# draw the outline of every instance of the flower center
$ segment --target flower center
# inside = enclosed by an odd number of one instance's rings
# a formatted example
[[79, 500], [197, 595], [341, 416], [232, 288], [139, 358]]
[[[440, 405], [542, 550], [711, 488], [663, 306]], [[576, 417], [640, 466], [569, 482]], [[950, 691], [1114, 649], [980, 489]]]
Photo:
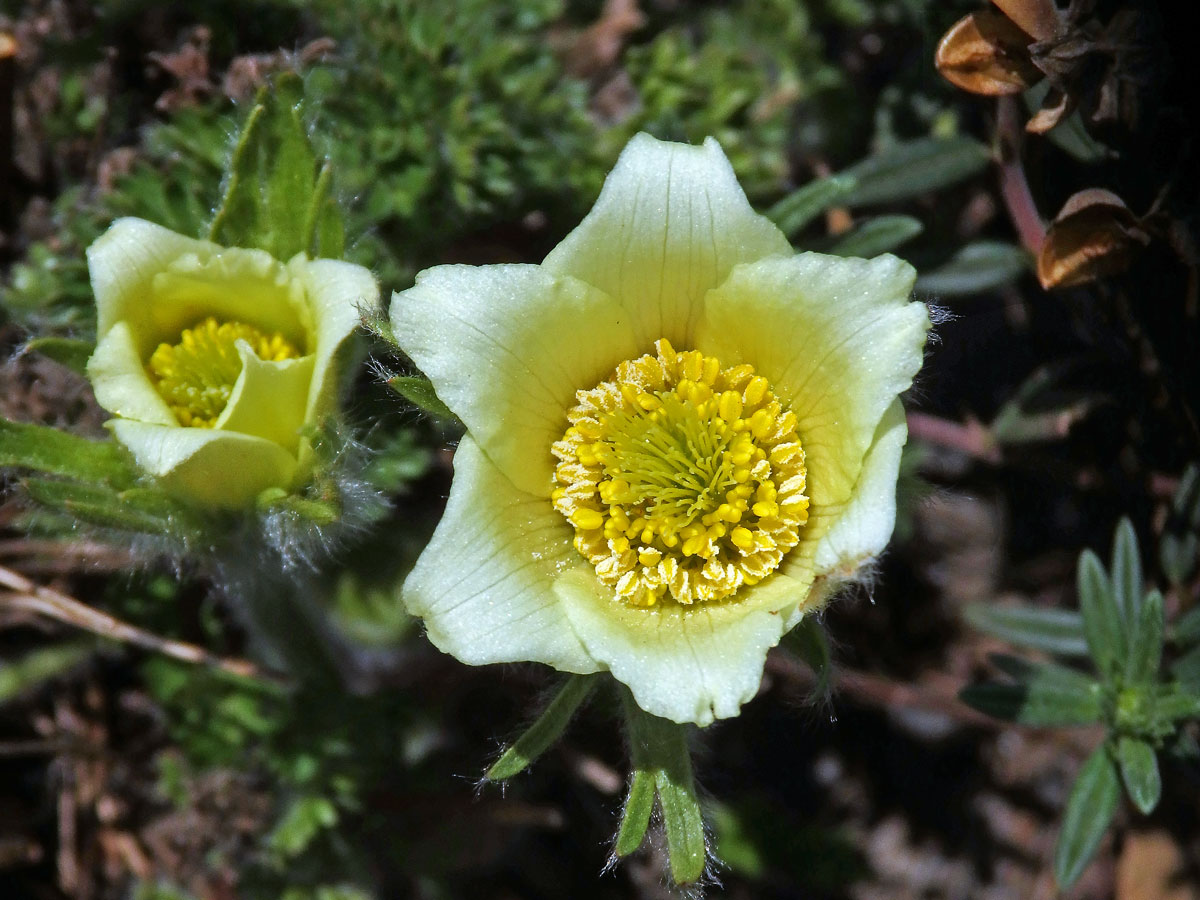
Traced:
[[722, 368], [719, 360], [696, 351], [676, 352], [665, 338], [655, 342], [656, 353], [620, 363], [610, 379], [577, 394], [577, 404], [568, 411], [570, 426], [551, 449], [557, 460], [552, 502], [576, 529], [575, 547], [594, 565], [601, 581], [613, 589], [617, 598], [638, 606], [652, 606], [667, 596], [681, 604], [721, 599], [776, 570], [786, 552], [796, 545], [808, 515], [805, 456], [796, 431], [797, 417], [778, 402], [766, 380], [748, 364]]
[[196, 325], [181, 332], [179, 342], [175, 344], [160, 343], [147, 362], [147, 369], [156, 388], [183, 426], [212, 428], [224, 409], [243, 366], [236, 346], [237, 341], [245, 340], [261, 360], [280, 361], [302, 356], [296, 347], [278, 332], [267, 334], [252, 325], [235, 321], [219, 323], [214, 317], [208, 317]]

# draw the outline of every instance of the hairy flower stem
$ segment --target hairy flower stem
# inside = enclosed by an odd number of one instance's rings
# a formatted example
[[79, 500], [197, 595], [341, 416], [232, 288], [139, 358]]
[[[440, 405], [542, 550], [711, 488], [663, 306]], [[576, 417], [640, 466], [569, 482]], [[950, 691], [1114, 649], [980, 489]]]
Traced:
[[646, 713], [637, 704], [628, 690], [623, 688], [621, 692], [633, 764], [631, 786], [618, 836], [616, 849], [617, 855], [627, 855], [639, 846], [648, 826], [651, 811], [649, 783], [652, 783], [666, 836], [671, 875], [676, 884], [688, 884], [701, 879], [705, 869], [707, 854], [704, 826], [695, 787], [687, 738], [687, 726]]

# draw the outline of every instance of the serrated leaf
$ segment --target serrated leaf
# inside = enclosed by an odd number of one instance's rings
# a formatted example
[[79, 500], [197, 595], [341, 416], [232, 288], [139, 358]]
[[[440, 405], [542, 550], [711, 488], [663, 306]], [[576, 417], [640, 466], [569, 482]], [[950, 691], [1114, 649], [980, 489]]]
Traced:
[[452, 420], [456, 418], [451, 410], [438, 397], [430, 380], [422, 376], [395, 376], [388, 379], [388, 386], [425, 412], [435, 417]]
[[789, 238], [793, 237], [855, 187], [857, 179], [844, 175], [836, 175], [812, 181], [780, 200], [765, 213]]
[[641, 846], [648, 828], [653, 809], [656, 793], [654, 773], [648, 770], [634, 769], [614, 847], [615, 854], [619, 857], [624, 857], [634, 852]]
[[1085, 635], [1091, 655], [1099, 671], [1108, 679], [1118, 677], [1127, 655], [1123, 619], [1117, 607], [1112, 585], [1098, 557], [1090, 549], [1082, 552], [1079, 558], [1077, 573], [1077, 586]]
[[85, 481], [107, 482], [117, 486], [131, 484], [136, 476], [123, 451], [113, 441], [94, 441], [46, 426], [12, 422], [0, 418], [0, 467], [23, 469]]
[[865, 220], [848, 233], [837, 240], [830, 248], [829, 252], [838, 256], [870, 258], [893, 250], [920, 234], [923, 230], [923, 225], [917, 220], [909, 216], [896, 215], [894, 216], [881, 216]]
[[596, 679], [585, 675], [573, 675], [568, 678], [555, 697], [539, 717], [500, 757], [488, 770], [485, 776], [490, 781], [502, 781], [523, 771], [559, 738], [582, 702], [595, 686]]
[[1031, 258], [1025, 250], [1014, 245], [995, 241], [980, 241], [966, 245], [949, 260], [931, 271], [918, 277], [915, 287], [917, 291], [937, 298], [969, 296], [993, 290], [1013, 281], [1029, 269]]
[[998, 606], [990, 604], [970, 604], [964, 611], [965, 618], [979, 630], [1019, 646], [1041, 650], [1063, 656], [1083, 657], [1089, 655], [1081, 615], [1074, 610], [1047, 609], [1024, 606]]
[[328, 202], [329, 178], [327, 165], [317, 177], [318, 162], [307, 135], [302, 113], [303, 85], [296, 73], [281, 73], [261, 89], [234, 148], [225, 194], [210, 229], [210, 239], [225, 245], [262, 248], [278, 259], [286, 260], [302, 251], [311, 255], [336, 255], [339, 228], [331, 228], [325, 217], [339, 214]]
[[1056, 880], [1061, 888], [1066, 889], [1076, 881], [1093, 857], [1115, 813], [1120, 793], [1119, 779], [1106, 745], [1102, 745], [1093, 752], [1080, 771], [1069, 798], [1056, 848], [1054, 865]]
[[86, 375], [86, 365], [95, 348], [95, 344], [90, 341], [57, 337], [39, 337], [31, 340], [24, 346], [24, 351], [38, 353], [81, 375]]
[[1131, 626], [1137, 623], [1142, 600], [1142, 569], [1137, 536], [1131, 521], [1126, 517], [1122, 517], [1116, 529], [1112, 554], [1111, 569], [1115, 600], [1126, 624]]
[[1145, 815], [1151, 813], [1157, 805], [1161, 795], [1161, 779], [1156, 756], [1154, 749], [1147, 742], [1123, 735], [1117, 743], [1117, 756], [1128, 795], [1137, 809]]
[[1146, 595], [1145, 599], [1137, 608], [1137, 620], [1130, 635], [1128, 655], [1125, 668], [1125, 677], [1128, 684], [1147, 684], [1156, 681], [1161, 663], [1164, 637], [1164, 616], [1162, 595], [1156, 590]]
[[839, 174], [855, 178], [857, 186], [841, 199], [844, 204], [851, 207], [896, 202], [931, 193], [972, 177], [985, 169], [991, 161], [991, 153], [986, 145], [967, 137], [937, 138], [930, 137], [900, 144], [864, 160]]

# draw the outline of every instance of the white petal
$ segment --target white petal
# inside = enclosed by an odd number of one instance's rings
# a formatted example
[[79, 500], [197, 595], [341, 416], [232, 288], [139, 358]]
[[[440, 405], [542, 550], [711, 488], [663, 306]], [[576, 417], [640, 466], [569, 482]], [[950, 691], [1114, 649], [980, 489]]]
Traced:
[[621, 308], [599, 291], [573, 279], [551, 276], [535, 265], [496, 265], [480, 267], [442, 266], [422, 272], [413, 288], [394, 295], [390, 318], [400, 346], [431, 379], [438, 395], [461, 419], [488, 456], [519, 489], [548, 497], [553, 469], [552, 443], [561, 438], [568, 424], [565, 414], [579, 390], [589, 389], [611, 374], [617, 363], [636, 355], [631, 330]]
[[547, 500], [516, 489], [468, 436], [464, 437], [454, 457], [455, 473], [446, 510], [432, 538], [403, 586], [402, 595], [409, 612], [423, 618], [431, 641], [442, 650], [471, 665], [529, 660], [545, 663], [565, 672], [588, 673], [599, 668], [576, 636], [553, 590], [554, 577], [567, 566], [588, 565], [572, 545], [573, 530]]
[[299, 445], [301, 428], [305, 423], [305, 410], [312, 378], [314, 355], [279, 361], [262, 361], [246, 341], [240, 339], [236, 345], [242, 364], [242, 370], [235, 383], [227, 404], [214, 425], [216, 429], [256, 436], [277, 443], [295, 455]]
[[719, 144], [710, 137], [701, 147], [660, 141], [640, 133], [629, 142], [606, 181], [598, 201], [586, 218], [549, 254], [543, 264], [549, 271], [571, 275], [603, 290], [623, 305], [632, 317], [639, 348], [645, 353], [655, 339], [666, 337], [680, 349], [689, 349], [705, 292], [723, 282], [734, 265], [774, 255], [791, 255], [792, 249], [786, 238], [768, 219], [753, 212]]
[[671, 604], [639, 609], [614, 599], [611, 589], [603, 587], [590, 569], [575, 568], [566, 572], [555, 581], [555, 592], [562, 601], [573, 626], [589, 652], [630, 689], [641, 709], [672, 721], [708, 725], [716, 719], [736, 716], [742, 705], [757, 693], [767, 652], [781, 638], [787, 613], [807, 596], [808, 584], [779, 574], [740, 593], [734, 601], [697, 604], [687, 607]]
[[123, 321], [117, 323], [106, 333], [102, 335], [87, 365], [87, 371], [98, 403], [106, 410], [115, 415], [160, 425], [178, 425], [177, 418], [155, 388], [146, 372], [128, 323]]

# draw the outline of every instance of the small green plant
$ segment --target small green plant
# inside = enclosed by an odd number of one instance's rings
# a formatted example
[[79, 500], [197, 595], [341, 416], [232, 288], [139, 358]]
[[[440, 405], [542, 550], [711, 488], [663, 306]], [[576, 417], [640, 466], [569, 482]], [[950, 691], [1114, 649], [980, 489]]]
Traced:
[[[1090, 663], [1091, 671], [1056, 661], [1033, 661], [1012, 656], [996, 656], [993, 663], [1012, 680], [979, 684], [964, 688], [961, 699], [982, 712], [1027, 725], [1052, 727], [1104, 724], [1107, 736], [1082, 766], [1069, 797], [1055, 854], [1055, 875], [1061, 887], [1068, 887], [1079, 877], [1095, 853], [1118, 808], [1122, 788], [1132, 804], [1142, 814], [1152, 813], [1161, 797], [1160, 756], [1193, 757], [1200, 751], [1184, 724], [1200, 716], [1200, 638], [1200, 610], [1193, 610], [1167, 631], [1164, 622], [1164, 600], [1158, 589], [1145, 590], [1138, 540], [1131, 522], [1123, 518], [1117, 527], [1109, 570], [1090, 548], [1080, 555], [1077, 570], [1078, 612], [1029, 608], [971, 608], [967, 617], [978, 627], [1013, 643]], [[1169, 638], [1182, 652], [1172, 664], [1164, 666], [1164, 647]]]

